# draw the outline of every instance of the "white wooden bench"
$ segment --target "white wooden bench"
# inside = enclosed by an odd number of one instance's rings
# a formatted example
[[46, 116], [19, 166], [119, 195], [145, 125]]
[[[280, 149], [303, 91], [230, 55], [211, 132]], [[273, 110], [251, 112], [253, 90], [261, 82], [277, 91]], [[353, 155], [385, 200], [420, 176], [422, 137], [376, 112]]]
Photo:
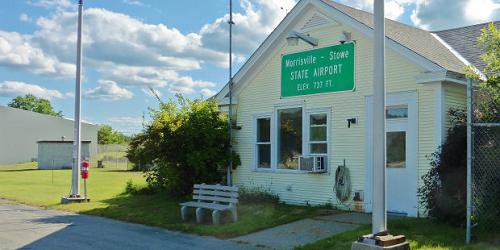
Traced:
[[195, 184], [193, 192], [193, 201], [181, 203], [181, 216], [183, 220], [187, 220], [187, 211], [189, 207], [196, 208], [196, 219], [197, 223], [202, 223], [203, 219], [204, 209], [208, 209], [212, 210], [212, 218], [213, 224], [220, 224], [220, 212], [228, 210], [231, 211], [233, 221], [237, 222], [237, 209], [236, 205], [238, 202], [238, 187], [234, 186], [213, 185], [201, 184]]

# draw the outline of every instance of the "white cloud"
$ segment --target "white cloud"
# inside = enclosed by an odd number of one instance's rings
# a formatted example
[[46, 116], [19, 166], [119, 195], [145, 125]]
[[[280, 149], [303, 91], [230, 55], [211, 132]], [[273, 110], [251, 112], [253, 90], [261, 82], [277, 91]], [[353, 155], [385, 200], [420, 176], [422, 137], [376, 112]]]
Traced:
[[75, 0], [73, 4], [71, 0], [31, 0], [26, 3], [33, 5], [34, 6], [41, 7], [46, 9], [50, 9], [59, 11], [63, 11], [67, 10], [76, 9], [77, 0], [76, 2]]
[[141, 1], [137, 0], [122, 0], [123, 3], [130, 5], [140, 6], [144, 6], [144, 5]]
[[489, 0], [469, 0], [465, 6], [465, 17], [471, 22], [483, 22], [491, 20], [494, 16], [496, 21], [500, 16], [500, 12], [499, 11], [500, 7], [500, 3]]
[[181, 76], [176, 71], [154, 67], [142, 67], [118, 65], [114, 65], [107, 68], [103, 68], [98, 70], [104, 77], [104, 78], [113, 80], [122, 84], [131, 85], [162, 87], [167, 88], [172, 93], [177, 93], [190, 94], [195, 93], [197, 89], [210, 87], [214, 87], [216, 83], [205, 81], [195, 80], [188, 76]]
[[32, 22], [32, 18], [25, 13], [21, 13], [19, 17], [19, 20], [25, 22]]
[[[396, 20], [401, 17], [404, 13], [405, 9], [408, 5], [417, 0], [385, 0], [385, 17], [394, 20]], [[336, 0], [339, 2], [358, 9], [364, 10], [369, 12], [373, 12], [373, 0]]]
[[[213, 51], [208, 51], [200, 46], [199, 36], [195, 34], [183, 34], [178, 30], [162, 24], [148, 24], [127, 15], [103, 9], [91, 8], [84, 11], [83, 41], [84, 55], [88, 63], [95, 64], [106, 62], [135, 66], [149, 66], [162, 67], [174, 70], [190, 70], [199, 69], [202, 62], [216, 62], [224, 59], [224, 54]], [[44, 17], [37, 19], [39, 30], [34, 33], [32, 41], [45, 51], [49, 51], [64, 61], [74, 61], [76, 38], [76, 12], [62, 12], [48, 18]]]
[[206, 97], [210, 97], [214, 96], [217, 92], [213, 90], [205, 88], [203, 89], [201, 89], [200, 94], [201, 92], [202, 96]]
[[0, 65], [1, 65], [17, 69], [23, 69], [35, 74], [66, 77], [74, 75], [75, 71], [75, 67], [73, 64], [60, 62], [57, 57], [48, 54], [40, 48], [33, 46], [30, 42], [30, 38], [15, 32], [10, 32], [0, 31]]
[[131, 116], [124, 116], [122, 117], [112, 117], [108, 119], [109, 122], [116, 123], [124, 123], [134, 125], [141, 125], [143, 120], [142, 117], [138, 116], [133, 117]]
[[117, 130], [123, 133], [127, 134], [131, 134], [136, 133], [142, 129], [143, 118], [139, 116], [124, 116], [120, 117], [112, 117], [107, 120], [106, 124], [111, 124], [112, 127]]
[[128, 89], [119, 87], [117, 83], [113, 81], [105, 80], [99, 80], [97, 85], [100, 85], [95, 88], [87, 90], [84, 94], [85, 98], [91, 99], [107, 101], [114, 101], [131, 99], [133, 97], [133, 93]]
[[[233, 20], [235, 24], [233, 27], [233, 34], [234, 52], [236, 57], [246, 57], [256, 49], [259, 45], [272, 31], [286, 15], [284, 9], [290, 10], [295, 4], [294, 0], [273, 1], [263, 0], [253, 0], [255, 1], [242, 0], [241, 3], [244, 13], [233, 13]], [[203, 26], [199, 33], [200, 39], [203, 47], [216, 51], [226, 53], [228, 49], [229, 28], [227, 23], [229, 19], [229, 14], [219, 18], [214, 22]], [[227, 67], [227, 57], [220, 62], [220, 66]]]
[[38, 97], [47, 99], [49, 100], [53, 98], [63, 98], [66, 96], [60, 92], [56, 90], [50, 90], [37, 85], [22, 82], [14, 81], [5, 81], [0, 83], [0, 97], [15, 97], [21, 95], [32, 94]]
[[500, 4], [498, 0], [435, 0], [431, 1], [427, 0], [416, 0], [416, 6], [412, 13], [411, 18], [412, 22], [417, 26], [425, 29], [438, 30], [453, 28], [491, 21], [498, 20], [500, 19]]
[[[195, 94], [203, 91], [206, 95], [216, 84], [212, 82], [194, 79], [183, 72], [201, 69], [204, 64], [212, 64], [224, 68], [228, 66], [227, 40], [228, 32], [228, 14], [201, 28], [198, 33], [183, 33], [177, 29], [163, 24], [149, 24], [128, 15], [98, 8], [89, 8], [84, 11], [83, 44], [85, 67], [94, 68], [101, 74], [100, 78], [110, 80], [121, 84], [162, 87], [173, 93]], [[23, 35], [16, 33], [0, 33], [0, 66], [4, 66], [20, 68], [36, 74], [59, 76], [74, 76], [76, 43], [76, 1], [64, 0], [29, 0], [32, 5], [54, 10], [51, 16], [41, 17], [36, 20], [37, 29], [34, 33]], [[255, 49], [276, 26], [286, 14], [285, 9], [289, 10], [295, 5], [295, 0], [272, 1], [260, 0], [240, 0], [243, 12], [234, 14], [234, 62], [241, 62]], [[143, 2], [136, 0], [121, 0], [130, 4], [138, 4]]]

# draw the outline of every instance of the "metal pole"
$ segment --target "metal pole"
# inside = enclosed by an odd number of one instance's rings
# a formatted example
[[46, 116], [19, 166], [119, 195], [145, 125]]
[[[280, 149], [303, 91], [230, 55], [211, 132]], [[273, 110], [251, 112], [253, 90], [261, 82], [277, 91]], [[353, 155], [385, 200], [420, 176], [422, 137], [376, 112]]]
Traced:
[[466, 189], [467, 194], [466, 217], [466, 244], [469, 244], [471, 240], [471, 226], [472, 204], [472, 178], [473, 156], [472, 148], [473, 140], [473, 134], [472, 130], [473, 122], [473, 92], [472, 79], [467, 79], [467, 185]]
[[77, 45], [76, 80], [75, 95], [75, 107], [74, 130], [73, 155], [72, 180], [71, 197], [78, 197], [79, 195], [80, 178], [79, 177], [80, 168], [81, 152], [81, 113], [80, 115], [81, 107], [81, 78], [82, 56], [82, 24], [83, 0], [79, 0], [78, 7], [78, 22]]
[[380, 232], [387, 231], [386, 198], [386, 185], [385, 152], [386, 147], [385, 142], [385, 86], [384, 82], [385, 72], [385, 40], [384, 13], [384, 0], [374, 0], [374, 83], [373, 92], [374, 96], [373, 107], [373, 192], [372, 231], [373, 235]]
[[233, 113], [232, 106], [232, 90], [233, 86], [232, 67], [232, 26], [234, 25], [232, 11], [232, 0], [230, 0], [230, 18], [228, 24], [229, 22], [229, 110], [228, 114], [229, 118], [228, 120], [229, 124], [229, 160], [229, 164], [227, 170], [227, 184], [228, 186], [232, 186], [232, 171], [233, 163], [232, 150], [233, 152], [232, 145], [232, 117]]
[[84, 179], [84, 197], [86, 201], [88, 201], [87, 194], [87, 190], [86, 179]]

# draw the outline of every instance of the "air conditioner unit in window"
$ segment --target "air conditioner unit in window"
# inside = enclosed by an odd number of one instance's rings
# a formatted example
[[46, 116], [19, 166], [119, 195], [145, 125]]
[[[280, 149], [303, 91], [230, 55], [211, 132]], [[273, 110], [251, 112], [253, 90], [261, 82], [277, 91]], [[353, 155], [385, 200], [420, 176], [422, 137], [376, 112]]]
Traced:
[[327, 156], [303, 156], [299, 158], [299, 166], [300, 170], [309, 172], [314, 173], [323, 173], [327, 172]]

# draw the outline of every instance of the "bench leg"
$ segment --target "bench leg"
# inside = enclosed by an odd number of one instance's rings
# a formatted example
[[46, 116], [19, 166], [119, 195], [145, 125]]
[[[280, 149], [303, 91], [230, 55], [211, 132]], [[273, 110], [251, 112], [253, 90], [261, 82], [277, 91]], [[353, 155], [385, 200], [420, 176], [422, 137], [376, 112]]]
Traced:
[[202, 223], [203, 221], [203, 208], [197, 208], [196, 211], [196, 219], [197, 223]]
[[218, 210], [213, 210], [212, 215], [212, 220], [214, 225], [216, 225], [220, 224], [220, 211]]
[[186, 221], [187, 220], [187, 216], [188, 208], [187, 206], [182, 206], [181, 209], [181, 217], [183, 221]]
[[230, 210], [232, 215], [233, 222], [237, 222], [238, 218], [237, 212], [237, 208], [236, 206], [232, 206]]

